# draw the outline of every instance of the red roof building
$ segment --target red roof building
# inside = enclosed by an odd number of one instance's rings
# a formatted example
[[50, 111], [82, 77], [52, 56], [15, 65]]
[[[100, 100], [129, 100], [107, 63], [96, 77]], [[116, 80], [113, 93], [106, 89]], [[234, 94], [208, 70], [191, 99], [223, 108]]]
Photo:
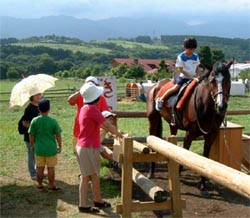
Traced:
[[[150, 74], [153, 74], [157, 72], [160, 67], [160, 62], [163, 60], [159, 59], [133, 59], [119, 58], [115, 58], [109, 63], [113, 66], [111, 67], [116, 67], [120, 65], [121, 64], [125, 64], [129, 67], [133, 66], [134, 65], [141, 65], [145, 71], [146, 72]], [[168, 67], [168, 69], [170, 72], [174, 72], [175, 70], [175, 62], [171, 60], [167, 59], [163, 59]]]

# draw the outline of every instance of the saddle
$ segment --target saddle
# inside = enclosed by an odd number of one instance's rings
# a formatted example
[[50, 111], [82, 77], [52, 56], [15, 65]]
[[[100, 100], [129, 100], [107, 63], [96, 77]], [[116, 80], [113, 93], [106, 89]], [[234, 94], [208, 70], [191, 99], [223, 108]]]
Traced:
[[[192, 80], [191, 80], [184, 84], [183, 84], [178, 93], [174, 94], [164, 101], [164, 107], [168, 108], [172, 108], [172, 114], [171, 125], [176, 125], [176, 121], [178, 122], [180, 126], [184, 129], [184, 127], [181, 114], [180, 113], [184, 106], [188, 98], [189, 98], [197, 84], [198, 84], [198, 80], [196, 79]], [[168, 89], [174, 86], [173, 80], [163, 86], [158, 93], [157, 96], [158, 97], [162, 96]]]
[[[195, 80], [191, 80], [184, 84], [183, 84], [178, 93], [174, 94], [167, 99], [166, 99], [164, 103], [164, 107], [170, 108], [171, 107], [176, 109], [180, 112], [183, 108], [187, 99], [189, 98], [197, 84], [198, 84], [198, 80], [194, 79]], [[161, 97], [166, 91], [174, 86], [174, 82], [172, 81], [170, 81], [161, 88], [156, 97], [157, 98]]]

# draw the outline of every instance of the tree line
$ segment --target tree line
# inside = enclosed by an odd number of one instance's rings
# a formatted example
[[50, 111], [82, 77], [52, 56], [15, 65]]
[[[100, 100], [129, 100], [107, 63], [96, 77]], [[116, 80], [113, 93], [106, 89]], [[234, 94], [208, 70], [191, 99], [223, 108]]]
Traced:
[[[113, 70], [109, 62], [115, 58], [133, 58], [156, 59], [170, 59], [175, 60], [177, 56], [183, 49], [182, 47], [184, 36], [162, 36], [161, 39], [153, 39], [148, 36], [141, 36], [131, 39], [124, 39], [120, 38], [116, 40], [128, 41], [137, 43], [136, 46], [125, 49], [122, 45], [115, 43], [115, 39], [99, 42], [95, 41], [85, 42], [78, 39], [60, 36], [50, 35], [51, 36], [32, 37], [25, 39], [19, 40], [15, 38], [0, 39], [1, 44], [0, 79], [25, 77], [31, 74], [44, 73], [64, 77], [74, 77], [85, 78], [90, 75], [100, 76], [103, 75], [116, 75], [117, 77], [134, 78], [145, 78], [146, 72], [139, 66], [129, 68], [125, 66], [121, 66]], [[237, 46], [236, 52], [244, 54], [245, 50], [248, 50], [246, 44], [250, 40], [236, 39], [225, 39], [217, 37], [196, 37], [200, 46], [197, 51], [200, 57], [201, 62], [211, 65], [217, 60], [226, 61], [231, 54], [225, 52], [229, 51]], [[90, 54], [78, 51], [74, 53], [72, 50], [60, 49], [53, 49], [46, 46], [39, 46], [31, 47], [21, 46], [20, 43], [40, 43], [43, 42], [53, 44], [62, 44], [79, 45], [86, 44], [100, 48], [106, 48], [112, 52], [106, 53], [100, 53]], [[153, 76], [159, 78], [168, 76], [169, 72], [164, 63], [161, 63], [159, 74]], [[143, 44], [160, 45], [167, 47], [167, 49], [153, 48], [142, 46]], [[215, 46], [217, 42], [225, 50]], [[233, 56], [237, 57], [235, 51]], [[245, 58], [242, 54], [241, 58]]]

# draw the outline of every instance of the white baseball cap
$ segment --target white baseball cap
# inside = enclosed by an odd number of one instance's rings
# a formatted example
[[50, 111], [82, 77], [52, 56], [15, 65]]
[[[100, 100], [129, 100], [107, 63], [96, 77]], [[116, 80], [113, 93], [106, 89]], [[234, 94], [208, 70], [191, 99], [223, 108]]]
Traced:
[[90, 76], [85, 79], [85, 83], [92, 82], [96, 85], [99, 85], [98, 79], [96, 77]]
[[104, 87], [94, 85], [93, 83], [86, 83], [81, 87], [80, 92], [81, 96], [82, 95], [84, 99], [84, 103], [88, 103], [92, 102], [102, 95], [104, 89], [102, 88]]
[[116, 114], [112, 113], [109, 111], [104, 111], [103, 110], [102, 115], [106, 118], [110, 116], [116, 116]]

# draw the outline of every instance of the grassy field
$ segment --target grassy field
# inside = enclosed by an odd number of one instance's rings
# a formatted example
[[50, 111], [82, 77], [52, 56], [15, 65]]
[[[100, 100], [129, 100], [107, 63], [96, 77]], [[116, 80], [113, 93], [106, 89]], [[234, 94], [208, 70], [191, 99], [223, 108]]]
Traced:
[[[62, 152], [59, 156], [59, 163], [56, 169], [56, 176], [57, 184], [63, 188], [63, 192], [55, 194], [53, 193], [38, 193], [35, 187], [36, 183], [29, 178], [26, 163], [26, 151], [22, 136], [17, 133], [17, 123], [23, 112], [23, 108], [9, 109], [7, 102], [0, 103], [1, 122], [0, 129], [1, 145], [0, 143], [1, 165], [0, 171], [1, 191], [1, 217], [81, 217], [78, 212], [77, 208], [78, 200], [78, 186], [79, 182], [78, 177], [79, 171], [75, 157], [72, 153], [71, 139], [72, 133], [72, 129], [76, 108], [70, 107], [67, 103], [66, 98], [53, 98], [51, 101], [51, 116], [57, 119], [63, 130], [62, 136], [63, 138], [63, 148]], [[109, 217], [119, 217], [115, 212], [115, 205], [120, 202], [120, 188], [119, 183], [110, 179], [106, 161], [102, 168], [102, 191], [104, 198], [110, 201], [113, 207], [102, 214], [102, 216]], [[122, 118], [118, 120], [118, 126], [123, 132], [132, 134], [132, 136], [148, 136], [148, 123], [146, 118], [130, 119]], [[146, 111], [146, 103], [122, 101], [118, 103], [118, 110], [125, 111]], [[231, 97], [229, 104], [229, 110], [238, 109], [250, 109], [250, 104], [249, 97]], [[228, 116], [227, 120], [241, 125], [245, 127], [244, 132], [250, 132], [250, 128], [249, 124], [250, 118], [249, 114], [239, 116]], [[56, 82], [56, 88], [75, 87], [79, 88], [83, 81], [71, 80], [60, 80]], [[16, 81], [0, 81], [0, 92], [10, 92]], [[202, 150], [201, 142], [195, 142], [192, 146], [192, 150], [200, 154]], [[164, 134], [166, 137], [169, 133], [166, 123], [164, 126]], [[8, 99], [9, 95], [1, 95]], [[181, 136], [185, 133], [180, 132]]]

